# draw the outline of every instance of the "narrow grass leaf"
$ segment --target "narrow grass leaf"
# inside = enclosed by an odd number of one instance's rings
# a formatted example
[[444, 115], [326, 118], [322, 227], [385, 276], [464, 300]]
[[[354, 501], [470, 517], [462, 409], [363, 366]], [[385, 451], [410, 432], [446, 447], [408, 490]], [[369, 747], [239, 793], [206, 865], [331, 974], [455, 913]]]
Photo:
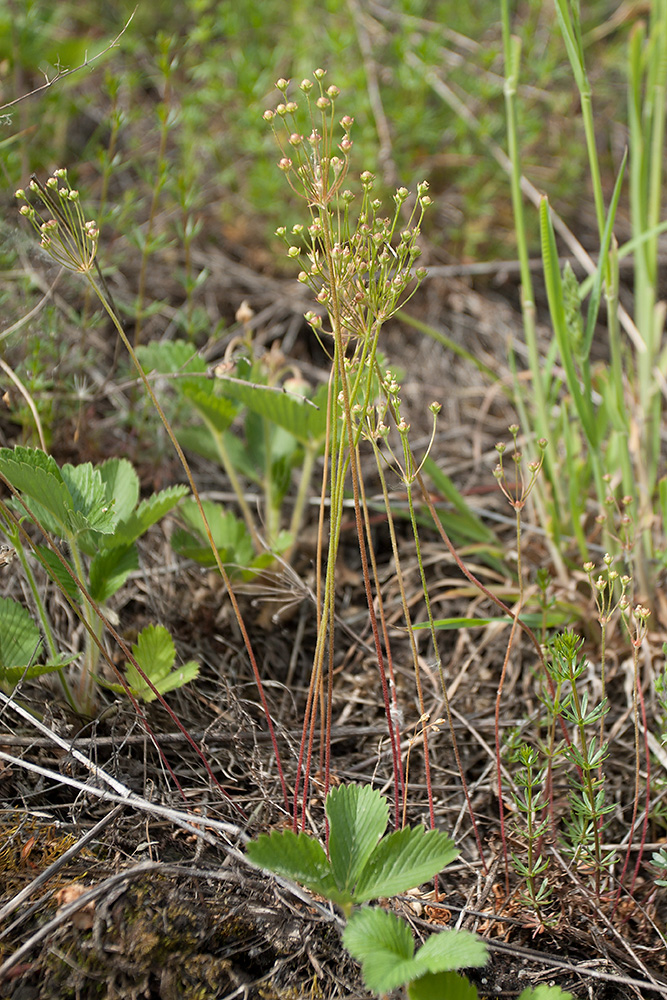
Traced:
[[622, 187], [628, 155], [628, 151], [626, 147], [615, 184], [613, 193], [605, 225], [596, 272], [587, 314], [586, 327], [583, 339], [583, 355], [588, 358], [592, 344], [602, 292], [603, 282], [607, 268], [607, 262], [615, 218]]
[[382, 896], [391, 896], [423, 884], [458, 856], [459, 852], [451, 838], [442, 832], [433, 830], [426, 831], [424, 827], [418, 826], [393, 833], [383, 839], [371, 854], [358, 880], [354, 895], [355, 902], [363, 902]]
[[[548, 609], [545, 615], [540, 611], [534, 612], [524, 612], [519, 615], [519, 620], [532, 628], [539, 627], [544, 623], [546, 627], [551, 628], [569, 624], [579, 611], [576, 607], [569, 607]], [[432, 626], [439, 630], [450, 630], [464, 628], [482, 627], [492, 624], [510, 625], [513, 620], [511, 616], [498, 616], [496, 617], [478, 618], [456, 617], [435, 620]], [[431, 622], [425, 621], [411, 624], [412, 630], [422, 630], [431, 628]]]
[[547, 197], [541, 199], [539, 212], [542, 254], [544, 274], [551, 319], [557, 340], [562, 363], [565, 370], [568, 388], [574, 401], [577, 412], [589, 442], [594, 446], [596, 442], [595, 428], [590, 400], [583, 397], [576, 370], [565, 317], [564, 298], [554, 231]]
[[463, 497], [449, 477], [439, 469], [433, 459], [428, 456], [423, 465], [423, 470], [429, 477], [437, 489], [454, 507], [461, 519], [458, 528], [470, 539], [474, 541], [497, 545], [498, 540], [494, 532], [490, 529], [471, 511]]
[[330, 825], [329, 852], [333, 874], [339, 888], [352, 891], [360, 873], [387, 827], [389, 812], [387, 802], [377, 790], [368, 785], [349, 784], [334, 788], [326, 798], [326, 812]]

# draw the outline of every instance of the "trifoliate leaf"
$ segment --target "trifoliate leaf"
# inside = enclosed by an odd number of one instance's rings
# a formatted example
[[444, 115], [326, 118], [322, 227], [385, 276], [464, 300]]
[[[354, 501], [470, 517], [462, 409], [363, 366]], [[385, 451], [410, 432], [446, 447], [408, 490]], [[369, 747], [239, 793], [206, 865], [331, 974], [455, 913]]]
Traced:
[[384, 910], [365, 907], [351, 915], [343, 937], [344, 945], [361, 964], [365, 983], [371, 991], [383, 994], [430, 973], [436, 973], [486, 964], [488, 956], [487, 949], [482, 939], [466, 931], [450, 930], [432, 935], [415, 955], [411, 931], [407, 924], [396, 916]]
[[[172, 670], [176, 655], [173, 641], [167, 629], [162, 626], [149, 625], [142, 630], [132, 648], [132, 653], [141, 669], [151, 681], [156, 690], [161, 694], [179, 687], [195, 678], [199, 671], [199, 665], [192, 661]], [[154, 700], [156, 695], [132, 663], [126, 663], [126, 679], [134, 694], [147, 702]]]

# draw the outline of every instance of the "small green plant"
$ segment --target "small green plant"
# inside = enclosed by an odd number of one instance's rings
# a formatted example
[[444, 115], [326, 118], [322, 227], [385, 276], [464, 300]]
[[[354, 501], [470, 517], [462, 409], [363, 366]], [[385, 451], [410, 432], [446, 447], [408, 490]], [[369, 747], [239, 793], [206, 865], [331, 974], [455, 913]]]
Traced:
[[665, 873], [665, 878], [656, 879], [656, 884], [660, 886], [667, 886], [667, 847], [663, 847], [657, 852], [653, 853], [652, 857], [652, 861], [656, 868]]
[[[318, 841], [303, 832], [296, 834], [291, 829], [262, 835], [247, 847], [248, 856], [257, 865], [295, 880], [339, 905], [348, 921], [342, 940], [351, 955], [361, 962], [365, 983], [371, 991], [382, 994], [428, 975], [486, 964], [487, 948], [481, 939], [466, 931], [452, 930], [432, 936], [416, 953], [408, 925], [392, 913], [361, 905], [379, 897], [390, 897], [428, 881], [459, 854], [455, 844], [445, 833], [420, 827], [406, 828], [384, 836], [389, 816], [387, 801], [370, 786], [349, 785], [335, 788], [327, 795], [325, 808], [329, 825], [328, 856]], [[448, 980], [449, 996], [454, 998], [467, 995], [456, 992], [455, 983]]]
[[[58, 466], [57, 461], [40, 450], [20, 447], [0, 449], [0, 476], [13, 493], [13, 499], [0, 507], [0, 529], [16, 552], [29, 585], [47, 644], [51, 669], [62, 669], [63, 661], [58, 653], [55, 633], [27, 553], [31, 549], [47, 574], [74, 606], [79, 607], [87, 628], [81, 675], [76, 694], [72, 697], [61, 670], [61, 676], [68, 698], [82, 711], [90, 712], [95, 702], [93, 683], [99, 658], [103, 625], [99, 612], [139, 566], [136, 540], [175, 506], [188, 490], [182, 486], [170, 487], [139, 502], [139, 479], [129, 460], [113, 458], [95, 467], [90, 463]], [[193, 664], [172, 673], [173, 656], [165, 672], [165, 662], [169, 656], [166, 629], [156, 635], [151, 634], [153, 646], [148, 656], [143, 653], [150, 638], [140, 639], [141, 667], [162, 692], [193, 678]], [[30, 666], [26, 655], [34, 652], [27, 647], [34, 637], [24, 616], [17, 624], [24, 639], [4, 665], [6, 682], [15, 681], [22, 665], [29, 673], [44, 672], [38, 665]], [[25, 518], [38, 527], [49, 544], [32, 542], [24, 527]], [[140, 685], [134, 677], [129, 681], [139, 696], [149, 701], [153, 693], [144, 680]], [[66, 542], [67, 557], [60, 552], [53, 538]], [[16, 618], [16, 610], [6, 604], [2, 614]]]
[[[486, 945], [480, 937], [459, 928], [433, 934], [416, 952], [409, 924], [388, 910], [364, 905], [374, 899], [392, 897], [431, 879], [459, 854], [451, 838], [442, 832], [421, 827], [405, 828], [385, 835], [389, 814], [388, 802], [373, 787], [354, 785], [340, 786], [328, 792], [325, 807], [329, 826], [328, 855], [318, 841], [303, 832], [296, 834], [290, 829], [262, 835], [247, 846], [247, 854], [256, 865], [297, 881], [340, 906], [347, 920], [342, 943], [361, 964], [365, 984], [370, 991], [383, 995], [404, 985], [410, 1000], [477, 1000], [477, 989], [455, 970], [485, 965], [488, 957]], [[521, 1000], [565, 1000], [570, 994], [529, 990], [522, 992]]]
[[513, 776], [517, 790], [512, 792], [517, 811], [515, 827], [523, 846], [523, 854], [512, 852], [512, 860], [515, 870], [526, 886], [523, 901], [533, 910], [539, 927], [549, 923], [551, 918], [547, 912], [551, 898], [551, 888], [547, 872], [550, 860], [541, 850], [549, 822], [546, 812], [546, 781], [547, 765], [541, 760], [539, 752], [525, 743], [520, 743], [511, 753], [511, 760], [521, 766]]
[[572, 786], [570, 797], [571, 812], [567, 827], [566, 849], [576, 863], [593, 866], [596, 895], [600, 895], [604, 879], [614, 855], [603, 848], [602, 837], [606, 816], [614, 809], [613, 805], [605, 803], [605, 777], [604, 764], [609, 752], [608, 743], [599, 743], [600, 718], [609, 710], [606, 701], [591, 705], [587, 691], [582, 691], [579, 681], [588, 669], [587, 658], [581, 654], [583, 639], [571, 632], [564, 632], [554, 637], [548, 644], [547, 667], [558, 693], [552, 705], [555, 717], [564, 719], [577, 733], [577, 742], [567, 741], [561, 753], [574, 767], [570, 775]]
[[[243, 520], [218, 504], [207, 502], [206, 511], [220, 557], [233, 574], [235, 567], [248, 577], [271, 565], [276, 554], [288, 560], [300, 530], [317, 456], [324, 447], [327, 419], [326, 387], [320, 388], [311, 402], [302, 393], [309, 388], [303, 380], [284, 377], [291, 374], [279, 352], [271, 351], [253, 362], [250, 343], [244, 338], [234, 359], [217, 367], [211, 379], [207, 363], [185, 341], [155, 342], [138, 348], [138, 356], [146, 371], [173, 376], [170, 381], [176, 395], [171, 416], [177, 437], [183, 446], [221, 464], [234, 492]], [[195, 503], [185, 503], [179, 511], [187, 529], [176, 532], [171, 540], [176, 551], [205, 565], [212, 565], [212, 555]], [[261, 504], [259, 512], [253, 510], [245, 487], [247, 483], [260, 490]], [[288, 522], [284, 509], [294, 476], [298, 480], [296, 495]]]

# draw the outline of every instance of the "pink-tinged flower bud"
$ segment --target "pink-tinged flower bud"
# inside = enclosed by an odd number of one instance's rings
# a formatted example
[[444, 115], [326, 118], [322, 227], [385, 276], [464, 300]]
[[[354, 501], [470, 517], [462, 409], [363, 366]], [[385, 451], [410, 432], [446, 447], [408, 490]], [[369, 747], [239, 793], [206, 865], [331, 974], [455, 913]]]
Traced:
[[300, 88], [304, 93], [308, 93], [312, 90], [313, 84], [309, 79], [305, 78], [301, 81]]
[[340, 122], [341, 127], [347, 131], [350, 129], [354, 122], [354, 118], [350, 116], [344, 115]]
[[315, 103], [316, 103], [316, 107], [320, 110], [326, 110], [330, 105], [330, 100], [326, 97], [320, 96]]
[[276, 89], [284, 91], [288, 88], [289, 81], [281, 77], [276, 83]]
[[337, 98], [340, 94], [340, 90], [336, 85], [331, 85], [326, 91], [327, 96], [333, 100], [333, 99]]
[[295, 246], [290, 246], [288, 249], [287, 254], [289, 258], [295, 258], [299, 256], [300, 252], [299, 247]]
[[57, 180], [55, 176], [52, 176], [48, 178], [46, 182], [46, 186], [50, 188], [55, 189], [57, 188]]
[[303, 136], [297, 133], [292, 133], [289, 137], [288, 141], [291, 146], [296, 147], [300, 145], [303, 141]]
[[262, 116], [265, 121], [270, 122], [275, 118], [275, 112], [267, 109]]
[[26, 205], [22, 205], [19, 210], [20, 214], [24, 216], [28, 216], [31, 215], [31, 210], [30, 206]]
[[292, 166], [292, 162], [290, 158], [282, 157], [278, 164], [279, 169], [284, 172], [288, 172]]
[[328, 291], [323, 287], [316, 296], [316, 300], [320, 303], [326, 303], [328, 299]]
[[322, 69], [323, 68], [319, 68], [315, 70], [313, 74], [318, 81], [322, 80], [326, 74], [326, 70]]
[[18, 199], [25, 199], [25, 193], [24, 189], [17, 189], [14, 194], [14, 197]]
[[278, 104], [276, 108], [276, 112], [279, 116], [283, 117], [286, 115], [287, 111], [285, 104], [281, 103], [279, 104]]
[[350, 151], [353, 145], [353, 141], [346, 137], [340, 142], [339, 147], [346, 155]]
[[295, 101], [291, 101], [286, 103], [286, 111], [290, 114], [294, 114], [298, 109], [298, 105]]

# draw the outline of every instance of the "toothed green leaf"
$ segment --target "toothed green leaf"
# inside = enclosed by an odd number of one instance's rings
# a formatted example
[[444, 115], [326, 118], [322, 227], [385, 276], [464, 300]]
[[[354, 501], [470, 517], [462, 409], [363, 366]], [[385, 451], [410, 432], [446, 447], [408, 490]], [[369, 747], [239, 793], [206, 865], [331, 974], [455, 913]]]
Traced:
[[292, 830], [284, 830], [260, 835], [258, 839], [249, 843], [246, 848], [246, 853], [253, 863], [272, 872], [287, 877], [328, 898], [337, 890], [335, 880], [325, 853], [318, 841], [304, 833], [295, 834]]
[[358, 880], [354, 894], [355, 902], [364, 902], [374, 898], [392, 896], [417, 886], [427, 881], [458, 856], [459, 852], [451, 838], [439, 831], [427, 830], [423, 827], [414, 827], [395, 832], [382, 839], [370, 856]]
[[221, 384], [222, 392], [227, 396], [245, 404], [248, 409], [285, 429], [304, 445], [323, 440], [326, 432], [327, 386], [322, 386], [317, 392], [311, 404], [297, 396], [283, 392], [278, 392], [269, 387], [236, 381], [232, 382], [222, 379]]
[[111, 548], [105, 548], [96, 553], [91, 562], [89, 572], [89, 588], [91, 596], [97, 603], [104, 604], [125, 583], [129, 575], [139, 567], [138, 554], [135, 545], [123, 546], [117, 545]]
[[479, 1000], [479, 994], [476, 987], [465, 977], [455, 972], [428, 973], [408, 985], [408, 994], [409, 1000]]
[[487, 962], [487, 948], [482, 939], [466, 931], [450, 930], [432, 935], [415, 955], [412, 934], [407, 924], [395, 915], [384, 910], [365, 907], [352, 914], [343, 935], [343, 943], [353, 957], [361, 963], [365, 984], [373, 992], [383, 994], [430, 973], [436, 973], [483, 965]]
[[[198, 676], [199, 666], [193, 660], [173, 670], [176, 653], [173, 641], [167, 629], [162, 626], [149, 625], [142, 630], [132, 648], [132, 653], [141, 669], [151, 681], [161, 695], [181, 686]], [[132, 663], [126, 663], [126, 679], [134, 694], [148, 703], [156, 698], [155, 694]]]
[[211, 430], [216, 433], [221, 433], [227, 430], [233, 421], [238, 409], [228, 398], [217, 396], [196, 386], [188, 386], [183, 391], [183, 395], [188, 398]]
[[126, 546], [142, 536], [151, 526], [159, 521], [178, 504], [181, 499], [189, 493], [188, 487], [184, 485], [176, 485], [165, 489], [143, 500], [117, 527], [112, 537], [104, 540], [108, 548], [118, 545]]
[[97, 467], [105, 488], [107, 503], [113, 503], [115, 512], [119, 523], [125, 521], [136, 508], [139, 498], [139, 478], [131, 463], [125, 458], [111, 458]]
[[[39, 554], [48, 568], [48, 572], [51, 578], [73, 601], [81, 601], [81, 592], [75, 581], [65, 568], [54, 552], [46, 546], [41, 545], [37, 545], [36, 550]], [[66, 561], [74, 574], [74, 568], [68, 560]]]
[[35, 662], [39, 657], [42, 646], [40, 632], [26, 608], [10, 598], [0, 598], [0, 673], [4, 676], [8, 668], [18, 667], [20, 677], [20, 670], [26, 667], [31, 661]]
[[326, 799], [326, 812], [330, 826], [329, 851], [332, 870], [338, 887], [352, 892], [362, 870], [373, 850], [384, 833], [388, 822], [388, 804], [378, 791], [367, 785], [349, 784], [332, 789]]

